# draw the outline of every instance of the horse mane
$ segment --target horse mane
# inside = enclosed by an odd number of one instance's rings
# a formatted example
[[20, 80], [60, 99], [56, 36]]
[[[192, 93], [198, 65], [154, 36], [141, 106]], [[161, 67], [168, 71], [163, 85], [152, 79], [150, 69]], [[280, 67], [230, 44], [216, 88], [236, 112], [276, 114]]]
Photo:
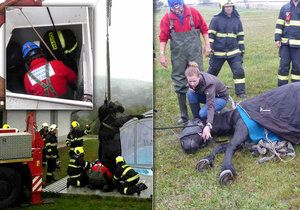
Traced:
[[234, 128], [237, 120], [238, 115], [239, 116], [237, 111], [235, 109], [233, 110], [228, 110], [220, 112], [216, 112], [214, 116], [214, 121], [213, 126], [212, 133], [218, 136], [222, 135], [231, 134], [234, 132]]

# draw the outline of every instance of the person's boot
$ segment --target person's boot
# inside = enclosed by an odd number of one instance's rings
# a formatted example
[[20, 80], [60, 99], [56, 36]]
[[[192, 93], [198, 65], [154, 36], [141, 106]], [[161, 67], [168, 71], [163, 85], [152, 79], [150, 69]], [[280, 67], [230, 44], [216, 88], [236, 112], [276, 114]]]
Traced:
[[189, 104], [190, 108], [193, 115], [194, 120], [196, 118], [200, 119], [199, 114], [200, 108], [200, 104], [196, 103], [191, 104], [190, 102]]
[[182, 119], [178, 120], [177, 124], [186, 124], [188, 121], [188, 112], [186, 102], [186, 94], [182, 93], [177, 93], [177, 94], [179, 105], [180, 112], [181, 118]]

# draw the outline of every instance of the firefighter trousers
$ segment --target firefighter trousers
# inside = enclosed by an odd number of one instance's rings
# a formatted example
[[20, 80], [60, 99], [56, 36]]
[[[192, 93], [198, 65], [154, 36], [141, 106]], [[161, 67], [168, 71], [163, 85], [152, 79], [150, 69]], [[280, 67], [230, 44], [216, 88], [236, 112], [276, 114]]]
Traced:
[[54, 180], [54, 174], [53, 174], [56, 168], [56, 158], [47, 158], [47, 171], [46, 178], [46, 182], [50, 182]]
[[218, 58], [217, 56], [213, 56], [210, 58], [209, 65], [208, 73], [209, 73], [217, 77], [225, 61], [227, 61], [230, 67], [233, 74], [233, 76], [235, 87], [235, 91], [236, 95], [246, 94], [245, 93], [245, 75], [242, 63], [243, 63], [243, 61], [242, 56], [239, 54], [235, 56], [230, 58]]
[[291, 76], [291, 80], [292, 82], [296, 82], [300, 81], [300, 48], [289, 47], [288, 45], [282, 45], [279, 50], [280, 62], [280, 64], [278, 72], [278, 86], [282, 86], [283, 85], [288, 84], [290, 68], [291, 63], [292, 65]]

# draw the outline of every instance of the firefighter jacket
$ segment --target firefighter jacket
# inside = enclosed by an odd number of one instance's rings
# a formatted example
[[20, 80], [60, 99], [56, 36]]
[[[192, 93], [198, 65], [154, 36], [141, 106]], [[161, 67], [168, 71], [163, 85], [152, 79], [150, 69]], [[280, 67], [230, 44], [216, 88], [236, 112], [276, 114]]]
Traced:
[[215, 106], [214, 108], [215, 99], [216, 97], [225, 99], [227, 102], [229, 95], [229, 94], [226, 86], [215, 76], [205, 72], [201, 72], [200, 75], [200, 79], [199, 83], [193, 91], [200, 94], [205, 94], [206, 98], [206, 103], [208, 110], [207, 119], [207, 123], [209, 123], [213, 124], [213, 120], [215, 112]]
[[139, 174], [131, 167], [124, 162], [120, 162], [116, 164], [116, 169], [113, 179], [118, 182], [122, 181], [126, 183], [130, 183], [139, 179]]
[[44, 140], [46, 136], [49, 132], [44, 130], [45, 129], [40, 129], [40, 131], [39, 132], [43, 140]]
[[67, 173], [71, 179], [81, 179], [84, 173], [91, 168], [91, 164], [83, 159], [84, 158], [72, 158], [71, 160], [70, 158], [69, 164], [67, 169]]
[[57, 158], [58, 153], [57, 146], [57, 138], [54, 133], [53, 135], [50, 131], [45, 137], [45, 144], [46, 154], [46, 158]]
[[275, 36], [275, 41], [280, 41], [284, 45], [288, 45], [291, 47], [299, 48], [300, 46], [300, 3], [298, 3], [296, 8], [292, 1], [283, 6], [280, 11], [280, 13], [276, 23]]
[[86, 130], [72, 129], [68, 134], [67, 136], [66, 145], [70, 147], [71, 148], [79, 147], [83, 146], [83, 139], [79, 139], [83, 136], [88, 134], [88, 131]]
[[221, 12], [213, 17], [210, 23], [209, 30], [209, 40], [211, 44], [211, 47], [213, 51], [213, 55], [220, 58], [228, 58], [233, 57], [239, 54], [244, 53], [245, 49], [244, 44], [244, 33], [243, 28], [238, 12], [234, 9], [232, 14], [230, 17], [226, 15], [224, 11]]

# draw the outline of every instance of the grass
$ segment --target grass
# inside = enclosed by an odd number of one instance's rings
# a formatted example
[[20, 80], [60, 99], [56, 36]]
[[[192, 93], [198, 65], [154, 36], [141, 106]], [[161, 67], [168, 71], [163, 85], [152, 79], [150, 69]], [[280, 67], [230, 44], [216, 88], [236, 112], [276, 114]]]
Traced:
[[[258, 159], [246, 151], [239, 151], [234, 156], [233, 162], [238, 174], [237, 179], [230, 187], [221, 187], [218, 182], [221, 164], [224, 156], [220, 155], [216, 159], [214, 168], [204, 173], [196, 173], [195, 166], [198, 160], [207, 155], [216, 144], [210, 146], [192, 155], [184, 155], [177, 137], [171, 130], [154, 132], [155, 142], [155, 209], [264, 209], [300, 209], [300, 185], [299, 181], [300, 163], [297, 156], [293, 161], [286, 163], [275, 161], [262, 165], [257, 164]], [[279, 11], [267, 10], [249, 10], [243, 9], [239, 11], [244, 26], [246, 53], [244, 57], [244, 65], [246, 77], [246, 87], [247, 95], [251, 97], [277, 87], [277, 74], [279, 62], [278, 51], [274, 44], [274, 28]], [[158, 58], [155, 62], [155, 81], [154, 88], [155, 107], [158, 111], [155, 117], [155, 127], [163, 127], [176, 124], [179, 117], [178, 103], [173, 88], [171, 78], [171, 69], [168, 44], [167, 54], [170, 67], [164, 71], [160, 65]], [[227, 85], [234, 87], [231, 70], [227, 64], [223, 66], [219, 78]], [[159, 22], [165, 10], [154, 13], [155, 28], [155, 42], [156, 52], [159, 57]], [[218, 8], [206, 7], [198, 8], [208, 23], [212, 16], [218, 12]], [[208, 70], [208, 59], [204, 59], [204, 68]], [[300, 154], [298, 146], [295, 154]], [[221, 137], [226, 140], [231, 137]], [[180, 134], [179, 129], [174, 132]], [[235, 90], [231, 89], [232, 96]]]
[[[73, 209], [130, 209], [142, 209], [146, 210], [148, 209], [152, 209], [152, 199], [143, 199], [115, 197], [106, 197], [83, 195], [65, 195], [44, 193], [42, 198], [50, 199], [54, 201], [50, 203], [42, 206], [32, 206], [25, 209], [29, 209], [58, 209], [66, 208]], [[90, 134], [89, 138], [83, 138], [87, 140], [84, 142], [85, 158], [86, 161], [93, 161], [97, 159], [98, 153], [98, 140], [96, 136], [91, 136]], [[60, 166], [61, 168], [57, 170], [54, 175], [56, 180], [67, 176], [67, 169], [69, 161], [68, 147], [64, 147], [59, 149], [60, 161], [61, 161]], [[45, 180], [46, 168], [45, 166], [43, 169], [43, 180]]]

